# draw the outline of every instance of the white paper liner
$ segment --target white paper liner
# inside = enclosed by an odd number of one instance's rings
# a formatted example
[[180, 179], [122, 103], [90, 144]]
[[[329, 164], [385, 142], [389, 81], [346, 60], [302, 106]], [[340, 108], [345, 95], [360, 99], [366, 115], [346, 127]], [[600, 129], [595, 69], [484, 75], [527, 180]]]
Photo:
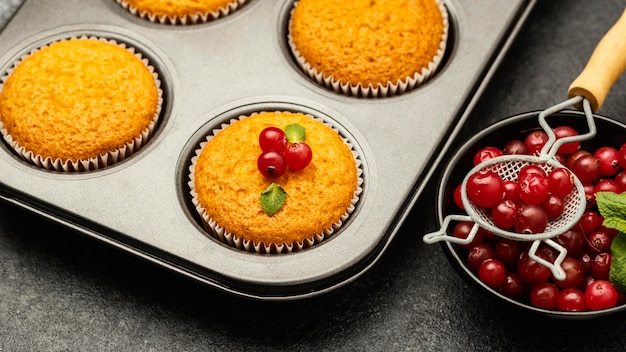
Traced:
[[224, 7], [223, 7], [216, 11], [212, 11], [204, 13], [199, 12], [194, 14], [190, 14], [182, 16], [168, 16], [164, 15], [160, 16], [153, 14], [146, 10], [140, 10], [130, 4], [124, 0], [114, 0], [130, 13], [143, 19], [156, 23], [174, 25], [189, 25], [208, 22], [220, 18], [225, 17], [236, 10], [246, 2], [246, 0], [234, 0]]
[[[198, 195], [195, 189], [195, 168], [197, 160], [202, 151], [208, 142], [216, 135], [231, 124], [257, 114], [254, 113], [248, 116], [244, 115], [232, 119], [227, 123], [223, 123], [220, 127], [213, 130], [199, 146], [191, 160], [191, 164], [189, 168], [189, 178], [188, 185], [190, 188], [191, 199], [196, 211], [201, 217], [203, 226], [213, 237], [226, 244], [237, 249], [255, 253], [266, 254], [275, 254], [296, 252], [313, 246], [331, 237], [345, 222], [355, 209], [361, 193], [363, 180], [362, 175], [361, 160], [350, 142], [345, 137], [341, 137], [344, 142], [351, 150], [357, 167], [357, 186], [354, 192], [351, 202], [346, 211], [332, 227], [299, 242], [295, 241], [290, 243], [274, 244], [258, 243], [228, 232], [221, 226], [207, 213], [198, 200]], [[337, 133], [338, 131], [327, 123], [306, 113], [305, 115], [323, 123]]]
[[[380, 82], [375, 86], [371, 84], [364, 86], [362, 83], [354, 84], [350, 82], [343, 81], [316, 69], [303, 57], [297, 49], [291, 34], [291, 18], [289, 22], [288, 44], [300, 68], [313, 80], [320, 85], [346, 95], [350, 96], [374, 98], [380, 98], [392, 96], [404, 93], [418, 87], [428, 81], [435, 74], [441, 63], [445, 54], [448, 39], [449, 23], [449, 16], [443, 0], [435, 0], [441, 12], [444, 26], [442, 38], [437, 52], [428, 66], [417, 72], [412, 76], [399, 79], [395, 82], [389, 81], [384, 85]], [[299, 2], [295, 2], [290, 14], [292, 14]]]
[[[163, 102], [161, 82], [155, 69], [141, 53], [136, 52], [133, 47], [128, 47], [123, 43], [119, 43], [115, 40], [101, 37], [91, 36], [63, 38], [59, 41], [79, 39], [86, 39], [105, 42], [116, 45], [127, 50], [136, 56], [148, 69], [151, 73], [154, 79], [158, 94], [157, 107], [153, 118], [149, 125], [137, 136], [120, 148], [99, 155], [88, 159], [79, 159], [75, 161], [57, 158], [55, 159], [36, 154], [22, 146], [16, 141], [12, 137], [4, 127], [0, 118], [0, 132], [8, 145], [12, 147], [19, 156], [37, 166], [49, 170], [64, 172], [76, 172], [96, 170], [112, 165], [129, 157], [141, 148], [151, 137], [157, 125], [160, 115]], [[29, 56], [49, 46], [55, 42], [53, 42], [35, 49], [18, 59], [0, 80], [0, 93], [9, 77], [20, 63]]]

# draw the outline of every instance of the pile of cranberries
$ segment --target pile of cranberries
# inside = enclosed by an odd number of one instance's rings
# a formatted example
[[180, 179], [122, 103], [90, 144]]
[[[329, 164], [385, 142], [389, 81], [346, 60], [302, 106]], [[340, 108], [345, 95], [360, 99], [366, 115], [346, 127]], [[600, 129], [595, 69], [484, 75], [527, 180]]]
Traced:
[[288, 168], [295, 171], [304, 169], [312, 161], [312, 152], [310, 146], [303, 141], [299, 142], [290, 143], [284, 131], [276, 127], [267, 127], [260, 132], [259, 139], [259, 144], [262, 151], [257, 160], [257, 167], [262, 175], [268, 178], [277, 178], [285, 174]]
[[[514, 230], [518, 233], [525, 234], [531, 234], [544, 232], [550, 220], [558, 219], [562, 214], [565, 208], [565, 198], [574, 190], [574, 182], [571, 172], [566, 168], [554, 168], [547, 173], [539, 164], [529, 164], [520, 169], [516, 181], [510, 180], [504, 180], [495, 172], [489, 169], [484, 169], [469, 176], [466, 188], [468, 197], [474, 204], [489, 209], [493, 221], [496, 226], [505, 230]], [[456, 190], [456, 198], [460, 203], [460, 184]]]
[[[533, 170], [526, 170], [527, 176], [520, 175], [516, 186], [509, 185], [507, 181], [490, 181], [503, 183], [502, 192], [497, 191], [490, 204], [482, 204], [491, 208], [494, 220], [500, 227], [516, 229], [519, 233], [532, 233], [541, 232], [547, 218], [558, 216], [562, 200], [571, 190], [571, 174], [577, 176], [584, 186], [586, 197], [586, 211], [577, 225], [552, 240], [567, 249], [567, 255], [561, 265], [566, 275], [564, 280], [556, 280], [548, 268], [529, 257], [528, 250], [533, 241], [514, 241], [496, 236], [480, 228], [471, 244], [458, 245], [466, 257], [468, 267], [475, 273], [482, 282], [510, 298], [542, 309], [568, 311], [581, 311], [606, 309], [626, 302], [626, 296], [616, 290], [609, 280], [609, 273], [612, 257], [610, 250], [611, 242], [618, 232], [602, 225], [603, 219], [595, 205], [595, 193], [602, 191], [620, 193], [626, 191], [626, 143], [617, 147], [606, 146], [593, 150], [583, 150], [578, 142], [563, 144], [555, 157], [567, 168], [558, 168], [546, 174]], [[475, 165], [492, 157], [511, 154], [538, 154], [548, 138], [544, 131], [533, 131], [523, 140], [511, 140], [501, 148], [491, 146], [482, 149], [473, 156]], [[452, 232], [455, 237], [466, 238], [473, 226], [473, 222], [465, 221], [456, 224]], [[536, 255], [552, 263], [558, 254], [552, 247], [542, 243]], [[565, 125], [554, 129], [557, 139], [578, 134], [575, 130]], [[454, 196], [456, 205], [462, 209], [458, 185]], [[523, 211], [530, 206], [532, 211]], [[526, 177], [527, 183], [521, 182]], [[470, 192], [468, 183], [468, 198]]]

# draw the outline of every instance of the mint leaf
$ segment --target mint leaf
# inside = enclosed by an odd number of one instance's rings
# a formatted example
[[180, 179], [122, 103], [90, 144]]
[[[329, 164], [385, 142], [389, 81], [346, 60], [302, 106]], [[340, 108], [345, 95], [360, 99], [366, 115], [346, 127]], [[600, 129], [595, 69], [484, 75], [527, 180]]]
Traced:
[[626, 292], [626, 193], [617, 194], [610, 192], [598, 192], [596, 195], [596, 202], [600, 213], [604, 218], [603, 224], [607, 227], [615, 229], [619, 231], [618, 235], [613, 240], [610, 247], [612, 255], [609, 277], [610, 282], [615, 286], [618, 291], [622, 292]]
[[[626, 192], [619, 194], [608, 192], [598, 192], [596, 195], [596, 202], [600, 213], [604, 218], [603, 224], [608, 227], [618, 230], [619, 232], [626, 233]], [[626, 257], [626, 250], [624, 254]]]
[[272, 183], [269, 187], [260, 194], [260, 199], [263, 210], [270, 216], [272, 216], [280, 210], [285, 203], [287, 194], [284, 190], [280, 185], [276, 183]]
[[610, 282], [615, 286], [618, 291], [622, 292], [626, 292], [626, 233], [620, 232], [613, 240], [610, 247], [612, 255], [611, 266], [610, 265], [609, 278]]
[[290, 124], [285, 127], [284, 131], [287, 138], [290, 143], [297, 143], [305, 141], [306, 135], [305, 129], [302, 125], [295, 123], [294, 124]]

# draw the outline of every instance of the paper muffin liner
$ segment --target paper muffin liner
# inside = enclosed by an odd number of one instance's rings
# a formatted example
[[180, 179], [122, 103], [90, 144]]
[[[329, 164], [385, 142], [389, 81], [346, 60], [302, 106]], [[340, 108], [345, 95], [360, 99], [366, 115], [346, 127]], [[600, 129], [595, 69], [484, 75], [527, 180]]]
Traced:
[[120, 5], [129, 12], [134, 15], [154, 23], [174, 25], [190, 25], [209, 22], [226, 16], [235, 11], [247, 1], [245, 0], [234, 0], [224, 7], [223, 7], [216, 11], [202, 12], [180, 16], [171, 16], [163, 15], [159, 16], [146, 10], [140, 10], [130, 4], [124, 0], [114, 0]]
[[416, 88], [428, 81], [436, 72], [439, 68], [445, 54], [448, 39], [449, 23], [449, 16], [443, 0], [435, 0], [441, 12], [443, 21], [443, 35], [437, 52], [430, 63], [420, 71], [415, 73], [411, 76], [400, 79], [395, 82], [389, 81], [385, 84], [379, 83], [375, 86], [371, 84], [365, 86], [361, 83], [356, 84], [339, 79], [318, 70], [311, 65], [299, 52], [293, 40], [291, 33], [291, 20], [293, 12], [297, 6], [299, 1], [296, 1], [290, 13], [289, 30], [287, 37], [289, 46], [293, 55], [300, 68], [313, 80], [318, 84], [332, 90], [349, 96], [379, 98], [388, 97], [401, 94]]
[[[158, 123], [163, 103], [163, 92], [161, 88], [161, 81], [155, 69], [143, 55], [124, 43], [119, 43], [115, 40], [101, 37], [83, 35], [79, 37], [72, 37], [59, 40], [60, 41], [80, 39], [86, 39], [105, 42], [116, 45], [127, 50], [136, 56], [148, 69], [154, 78], [158, 96], [157, 107], [153, 118], [149, 125], [137, 136], [122, 146], [118, 148], [88, 159], [68, 160], [57, 158], [55, 159], [36, 154], [20, 145], [8, 132], [0, 119], [0, 132], [6, 143], [21, 157], [25, 160], [39, 167], [49, 170], [64, 172], [75, 172], [96, 170], [110, 166], [129, 157], [139, 150], [151, 137]], [[49, 46], [58, 41], [56, 41], [32, 50], [15, 61], [11, 68], [0, 79], [0, 93], [9, 77], [20, 63], [29, 56]]]
[[[329, 228], [320, 233], [314, 234], [308, 238], [301, 241], [286, 242], [278, 244], [274, 243], [267, 244], [262, 242], [260, 243], [245, 239], [235, 234], [228, 232], [207, 213], [198, 200], [198, 195], [195, 189], [195, 171], [196, 163], [206, 144], [216, 135], [231, 124], [257, 114], [254, 113], [250, 115], [242, 115], [237, 118], [233, 118], [227, 123], [221, 124], [220, 128], [213, 129], [211, 134], [207, 135], [205, 141], [201, 142], [196, 150], [191, 160], [191, 164], [189, 168], [189, 178], [188, 185], [190, 189], [191, 200], [195, 209], [202, 221], [202, 225], [209, 234], [221, 242], [231, 247], [241, 250], [253, 253], [266, 254], [276, 254], [296, 252], [313, 246], [322, 242], [331, 237], [335, 232], [341, 228], [356, 208], [362, 190], [363, 176], [362, 164], [358, 154], [354, 149], [352, 143], [342, 136], [341, 137], [343, 141], [350, 149], [352, 153], [356, 164], [357, 174], [357, 186], [355, 190], [350, 204], [341, 218]], [[305, 115], [321, 122], [334, 131], [338, 133], [337, 129], [320, 119], [306, 113]]]

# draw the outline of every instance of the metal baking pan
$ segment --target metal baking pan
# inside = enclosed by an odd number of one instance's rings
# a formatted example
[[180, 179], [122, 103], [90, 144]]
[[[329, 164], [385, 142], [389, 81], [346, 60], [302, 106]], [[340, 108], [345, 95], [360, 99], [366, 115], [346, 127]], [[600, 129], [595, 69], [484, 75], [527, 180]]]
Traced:
[[[446, 5], [450, 14], [450, 37], [444, 62], [436, 77], [415, 90], [395, 97], [373, 99], [344, 96], [316, 85], [298, 69], [289, 52], [286, 41], [286, 26], [292, 1], [251, 0], [229, 16], [209, 23], [184, 26], [162, 25], [135, 17], [112, 0], [27, 0], [0, 34], [0, 74], [5, 72], [17, 58], [42, 44], [71, 35], [93, 35], [111, 38], [133, 45], [154, 64], [163, 81], [164, 103], [162, 121], [151, 141], [133, 156], [111, 167], [96, 171], [68, 174], [47, 171], [25, 163], [4, 144], [0, 144], [0, 199], [65, 225], [75, 230], [221, 290], [245, 297], [268, 300], [287, 300], [317, 295], [352, 281], [375, 263], [390, 242], [447, 148], [447, 142], [456, 134], [535, 2], [531, 0], [492, 1], [484, 0], [448, 0]], [[337, 234], [323, 243], [295, 253], [272, 255], [252, 254], [227, 247], [207, 235], [190, 208], [186, 182], [188, 161], [196, 142], [210, 130], [231, 117], [263, 110], [295, 110], [329, 118], [339, 130], [353, 142], [363, 164], [363, 191], [356, 210]]]

